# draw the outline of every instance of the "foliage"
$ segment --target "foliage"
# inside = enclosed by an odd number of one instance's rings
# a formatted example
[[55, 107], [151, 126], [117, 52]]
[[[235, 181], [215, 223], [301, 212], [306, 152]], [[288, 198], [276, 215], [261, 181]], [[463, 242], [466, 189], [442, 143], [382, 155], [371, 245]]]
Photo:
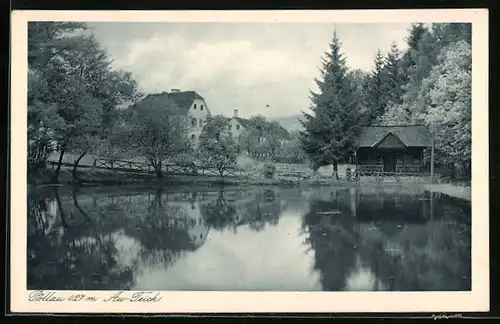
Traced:
[[125, 136], [120, 136], [122, 150], [127, 150], [132, 153], [137, 157], [145, 157], [154, 169], [157, 176], [160, 181], [164, 176], [162, 170], [165, 161], [178, 155], [190, 151], [190, 143], [188, 139], [188, 126], [186, 114], [170, 99], [150, 97], [141, 101], [130, 108], [127, 124], [123, 128]]
[[225, 136], [229, 135], [228, 132], [228, 128], [230, 119], [224, 116], [219, 114], [220, 115], [208, 116], [204, 125], [202, 131], [200, 135], [200, 143], [207, 142], [214, 140], [217, 140], [221, 138], [221, 136]]
[[370, 74], [367, 81], [367, 98], [366, 103], [369, 115], [369, 121], [373, 122], [377, 120], [384, 112], [388, 101], [388, 94], [386, 84], [386, 73], [385, 66], [384, 57], [380, 49], [376, 54], [374, 61], [374, 68]]
[[384, 83], [384, 88], [387, 94], [387, 106], [392, 105], [400, 104], [402, 99], [403, 91], [403, 81], [404, 75], [402, 69], [402, 64], [401, 53], [399, 49], [395, 43], [393, 43], [390, 48], [390, 49], [385, 58], [384, 69], [385, 71], [384, 76], [385, 78]]
[[465, 40], [451, 45], [443, 50], [439, 58], [439, 64], [434, 67], [429, 76], [424, 82], [427, 89], [425, 96], [429, 104], [427, 110], [421, 117], [435, 131], [437, 157], [439, 162], [446, 163], [455, 163], [469, 166], [471, 157], [471, 108], [472, 54], [471, 47]]
[[275, 165], [270, 163], [266, 163], [264, 166], [264, 168], [263, 172], [265, 177], [268, 178], [273, 178], [275, 174], [276, 170], [276, 166]]
[[216, 168], [220, 175], [222, 180], [224, 180], [224, 172], [230, 167], [236, 164], [236, 160], [238, 153], [238, 148], [237, 144], [229, 134], [224, 130], [228, 129], [229, 121], [230, 120], [222, 116], [215, 116], [207, 119], [200, 136], [201, 139], [198, 151], [198, 158], [207, 165]]
[[268, 120], [264, 117], [260, 115], [252, 117], [248, 120], [248, 124], [239, 136], [238, 143], [241, 150], [249, 155], [255, 157], [270, 158], [271, 161], [275, 161], [282, 153], [283, 143], [290, 139], [290, 135], [287, 130], [282, 127], [278, 122]]
[[[88, 34], [86, 25], [79, 23], [55, 22], [29, 22], [28, 27], [28, 51], [29, 81], [28, 90], [29, 112], [28, 127], [33, 130], [42, 128], [51, 134], [52, 146], [45, 145], [46, 140], [34, 139], [34, 131], [28, 134], [31, 144], [39, 143], [39, 147], [31, 151], [41, 152], [59, 150], [61, 161], [65, 152], [82, 153], [77, 161], [109, 134], [109, 129], [115, 116], [115, 110], [118, 105], [134, 100], [136, 93], [136, 84], [129, 73], [114, 70], [106, 51], [102, 49], [94, 37]], [[49, 118], [54, 120], [50, 123], [43, 122]], [[43, 165], [40, 160], [34, 164]], [[38, 154], [36, 159], [43, 155]], [[48, 109], [47, 112], [39, 112]]]
[[[471, 25], [463, 23], [435, 23], [429, 28], [420, 24], [413, 25], [409, 33], [408, 42], [409, 48], [401, 56], [400, 62], [401, 73], [397, 78], [404, 80], [403, 92], [400, 102], [393, 100], [388, 106], [381, 120], [382, 124], [424, 124], [430, 126], [435, 133], [436, 147], [436, 162], [443, 164], [460, 164], [466, 168], [470, 167], [471, 129]], [[394, 88], [389, 91], [396, 92]], [[425, 156], [428, 157], [428, 151]]]
[[293, 132], [295, 133], [290, 134], [290, 140], [284, 142], [279, 159], [277, 162], [296, 163], [300, 164], [304, 163], [306, 159], [306, 155], [302, 148], [302, 146], [297, 132]]
[[[335, 171], [338, 162], [351, 157], [354, 152], [356, 138], [361, 118], [360, 111], [360, 100], [356, 96], [356, 86], [353, 80], [349, 78], [348, 69], [345, 62], [345, 58], [340, 50], [340, 42], [335, 34], [333, 40], [330, 44], [330, 52], [326, 53], [326, 57], [323, 61], [321, 72], [321, 78], [316, 80], [319, 90], [318, 94], [311, 91], [312, 113], [303, 113], [305, 118], [301, 122], [304, 129], [299, 135], [304, 151], [308, 155], [315, 170], [324, 165], [333, 164]], [[335, 173], [337, 179], [339, 174]]]

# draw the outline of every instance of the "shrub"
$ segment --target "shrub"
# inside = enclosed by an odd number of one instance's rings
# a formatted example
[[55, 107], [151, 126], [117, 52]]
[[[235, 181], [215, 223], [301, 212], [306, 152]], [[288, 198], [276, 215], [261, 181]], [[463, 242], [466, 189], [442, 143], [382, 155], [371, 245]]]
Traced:
[[276, 171], [276, 166], [273, 164], [272, 164], [269, 163], [264, 165], [264, 169], [263, 172], [265, 177], [268, 178], [273, 178]]

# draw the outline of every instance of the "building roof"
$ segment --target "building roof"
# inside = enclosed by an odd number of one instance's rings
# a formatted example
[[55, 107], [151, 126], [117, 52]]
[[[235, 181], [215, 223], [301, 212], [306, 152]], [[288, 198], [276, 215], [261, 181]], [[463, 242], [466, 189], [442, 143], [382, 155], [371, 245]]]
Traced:
[[249, 121], [250, 120], [239, 117], [231, 117], [234, 119], [238, 121], [238, 123], [240, 123], [243, 127], [247, 127], [249, 123]]
[[157, 100], [161, 100], [163, 98], [167, 99], [167, 98], [172, 100], [178, 105], [180, 109], [187, 112], [195, 99], [199, 99], [204, 100], [204, 98], [195, 91], [178, 91], [174, 92], [163, 92], [155, 94], [150, 94], [145, 97], [140, 101], [145, 101], [153, 99]]
[[358, 147], [374, 147], [390, 134], [395, 135], [406, 147], [429, 147], [431, 144], [431, 135], [427, 126], [421, 125], [399, 125], [397, 126], [363, 126], [358, 139]]

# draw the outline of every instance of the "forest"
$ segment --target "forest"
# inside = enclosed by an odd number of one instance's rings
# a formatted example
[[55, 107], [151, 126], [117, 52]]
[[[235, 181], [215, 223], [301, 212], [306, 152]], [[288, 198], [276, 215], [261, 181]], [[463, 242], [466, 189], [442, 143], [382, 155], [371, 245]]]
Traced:
[[[471, 83], [472, 61], [471, 42], [472, 38], [471, 23], [437, 23], [428, 25], [419, 23], [411, 25], [406, 38], [407, 49], [401, 50], [393, 43], [388, 52], [377, 51], [374, 55], [372, 71], [367, 72], [350, 68], [347, 63], [347, 57], [343, 54], [341, 41], [335, 33], [329, 49], [325, 54], [320, 67], [321, 74], [316, 80], [319, 91], [311, 91], [311, 112], [304, 112], [301, 122], [303, 129], [300, 133], [302, 148], [307, 154], [313, 169], [332, 164], [336, 170], [336, 164], [346, 160], [353, 155], [357, 135], [362, 125], [426, 125], [434, 133], [436, 150], [436, 164], [451, 167], [461, 167], [462, 173], [470, 176], [471, 160]], [[425, 158], [429, 161], [429, 151]]]

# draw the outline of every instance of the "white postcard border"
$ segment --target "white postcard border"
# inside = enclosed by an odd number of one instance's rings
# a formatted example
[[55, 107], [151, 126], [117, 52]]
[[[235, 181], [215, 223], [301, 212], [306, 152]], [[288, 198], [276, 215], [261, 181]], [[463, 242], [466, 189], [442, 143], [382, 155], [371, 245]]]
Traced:
[[[351, 10], [333, 11], [329, 10], [277, 11], [44, 11], [13, 11], [11, 22], [11, 51], [12, 55], [11, 88], [11, 210], [11, 256], [10, 260], [11, 282], [11, 312], [61, 313], [137, 313], [260, 312], [452, 312], [489, 311], [489, 196], [488, 85], [488, 11], [484, 9], [431, 9], [425, 10]], [[102, 302], [114, 293], [110, 291], [55, 291], [57, 296], [68, 297], [79, 293], [99, 297], [101, 301], [93, 302], [87, 301], [29, 302], [31, 292], [26, 289], [26, 274], [27, 208], [26, 204], [27, 146], [27, 21], [88, 21], [209, 22], [342, 23], [471, 22], [473, 26], [472, 136], [472, 288], [471, 292], [211, 292], [161, 291], [161, 301], [148, 303], [130, 303]], [[134, 292], [123, 292], [130, 295]]]

